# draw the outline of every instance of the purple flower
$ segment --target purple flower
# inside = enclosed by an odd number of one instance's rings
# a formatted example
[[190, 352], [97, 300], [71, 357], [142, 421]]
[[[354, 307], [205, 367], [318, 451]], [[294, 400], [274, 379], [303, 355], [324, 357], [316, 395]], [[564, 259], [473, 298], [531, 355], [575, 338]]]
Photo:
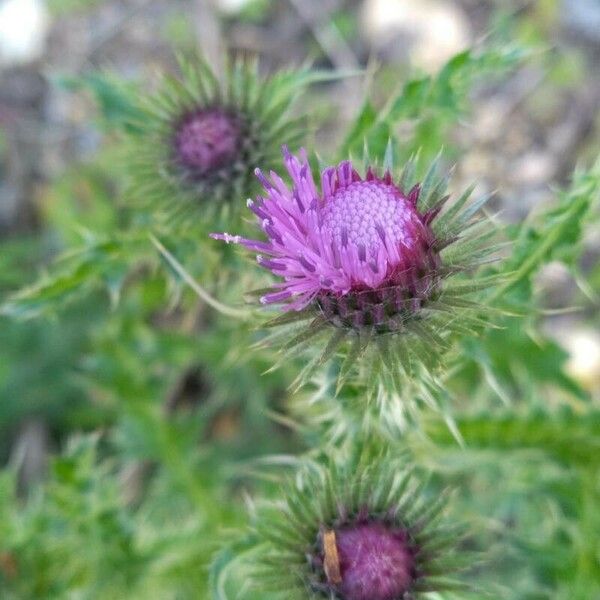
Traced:
[[[153, 216], [187, 227], [215, 229], [216, 223], [236, 221], [243, 206], [243, 199], [260, 189], [253, 175], [253, 167], [259, 163], [267, 167], [279, 160], [278, 131], [285, 130], [291, 145], [296, 146], [306, 131], [303, 117], [293, 117], [290, 112], [295, 99], [311, 80], [306, 73], [286, 77], [276, 76], [265, 78], [260, 76], [254, 62], [243, 58], [230, 60], [218, 78], [206, 60], [199, 56], [180, 60], [181, 77], [164, 76], [155, 94], [135, 98], [136, 115], [129, 127], [128, 168], [130, 187], [128, 197], [151, 209]], [[189, 218], [192, 211], [199, 211], [201, 218]]]
[[[420, 182], [414, 180], [415, 163], [409, 160], [398, 179], [392, 177], [391, 166], [382, 173], [370, 166], [363, 178], [349, 160], [321, 171], [319, 186], [315, 182], [305, 151], [294, 157], [284, 146], [283, 155], [291, 186], [272, 170], [267, 176], [257, 168], [255, 172], [264, 189], [263, 195], [247, 202], [264, 234], [264, 239], [256, 240], [226, 233], [211, 235], [216, 239], [239, 244], [256, 253], [258, 263], [279, 278], [270, 291], [261, 297], [262, 304], [279, 306], [286, 313], [270, 321], [269, 326], [289, 325], [307, 319], [312, 319], [308, 328], [295, 330], [285, 342], [284, 350], [305, 349], [321, 332], [333, 332], [321, 355], [317, 355], [300, 374], [296, 383], [303, 384], [316, 367], [335, 355], [350, 337], [354, 340], [339, 374], [338, 389], [364, 351], [375, 341], [377, 350], [369, 371], [386, 373], [393, 389], [400, 392], [404, 382], [411, 380], [417, 362], [431, 374], [441, 365], [440, 357], [449, 346], [449, 335], [464, 333], [471, 324], [481, 324], [481, 306], [465, 297], [495, 283], [497, 276], [475, 281], [474, 270], [498, 248], [489, 242], [494, 233], [487, 220], [476, 216], [486, 197], [467, 205], [472, 187], [445, 210], [447, 178], [437, 176], [435, 162]], [[450, 282], [451, 277], [468, 269], [473, 271], [468, 282]], [[378, 377], [368, 376], [376, 385], [369, 387], [369, 394], [378, 395]], [[404, 334], [394, 337], [395, 347], [391, 348], [386, 334]]]
[[265, 304], [282, 303], [285, 310], [301, 310], [315, 301], [333, 324], [357, 328], [372, 325], [386, 329], [398, 329], [402, 323], [393, 319], [407, 309], [416, 310], [436, 285], [436, 270], [440, 265], [436, 236], [430, 226], [440, 207], [422, 212], [417, 208], [420, 186], [416, 185], [404, 191], [393, 181], [390, 172], [379, 178], [370, 167], [363, 179], [348, 160], [321, 172], [320, 191], [316, 186], [304, 150], [299, 160], [284, 148], [284, 162], [292, 181], [291, 189], [275, 172], [270, 172], [270, 181], [258, 168], [255, 172], [267, 193], [256, 201], [248, 200], [248, 206], [256, 215], [268, 241], [252, 240], [226, 234], [213, 234], [214, 238], [241, 244], [258, 253], [257, 262], [283, 279], [272, 293], [263, 296], [260, 301]]
[[[398, 456], [387, 450], [365, 447], [349, 456], [335, 454], [322, 463], [312, 462], [296, 474], [283, 489], [283, 498], [259, 511], [255, 529], [257, 553], [253, 555], [254, 567], [250, 572], [257, 590], [274, 591], [286, 598], [322, 598], [344, 600], [404, 600], [428, 597], [427, 592], [465, 589], [462, 570], [473, 565], [473, 557], [461, 545], [465, 531], [462, 525], [444, 516], [447, 493], [429, 494]], [[353, 441], [361, 444], [361, 433]]]

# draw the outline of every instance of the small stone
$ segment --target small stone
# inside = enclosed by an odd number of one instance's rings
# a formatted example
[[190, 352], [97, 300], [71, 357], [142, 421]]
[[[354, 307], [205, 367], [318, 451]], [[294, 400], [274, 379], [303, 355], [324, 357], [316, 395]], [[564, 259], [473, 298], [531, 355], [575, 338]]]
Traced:
[[541, 152], [531, 151], [516, 159], [511, 170], [512, 175], [511, 178], [513, 182], [525, 185], [529, 185], [544, 184], [553, 179], [557, 169], [556, 161], [549, 153]]
[[409, 58], [414, 65], [430, 72], [436, 71], [452, 56], [468, 47], [471, 41], [470, 25], [468, 19], [460, 9], [452, 3], [439, 0], [366, 0], [363, 9], [363, 30], [365, 38], [376, 51], [383, 53], [391, 59], [402, 60]]
[[566, 372], [584, 388], [592, 392], [596, 392], [600, 390], [600, 333], [591, 329], [586, 329], [581, 328], [566, 334], [563, 342], [570, 354], [570, 357], [566, 365]]
[[217, 0], [217, 7], [225, 13], [230, 14], [234, 14], [238, 13], [244, 9], [249, 3], [250, 5], [251, 0]]
[[600, 2], [597, 0], [563, 0], [562, 5], [562, 17], [566, 25], [573, 31], [578, 34], [586, 37], [593, 42], [600, 43]]
[[50, 23], [49, 15], [45, 3], [41, 0], [4, 0], [0, 5], [0, 65], [13, 66], [27, 64], [35, 61], [42, 56], [46, 42], [46, 37]]

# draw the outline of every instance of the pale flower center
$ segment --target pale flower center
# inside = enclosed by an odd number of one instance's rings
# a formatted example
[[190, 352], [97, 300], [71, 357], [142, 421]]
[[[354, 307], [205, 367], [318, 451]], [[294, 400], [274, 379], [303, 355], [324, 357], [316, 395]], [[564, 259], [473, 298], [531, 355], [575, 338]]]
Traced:
[[422, 229], [421, 221], [416, 210], [409, 201], [405, 199], [394, 185], [376, 181], [359, 181], [339, 190], [331, 198], [326, 198], [323, 213], [322, 228], [330, 233], [337, 246], [344, 246], [348, 242], [363, 247], [372, 254], [382, 243], [382, 234], [388, 237], [389, 241], [395, 244], [402, 243], [410, 248], [420, 241], [419, 233]]

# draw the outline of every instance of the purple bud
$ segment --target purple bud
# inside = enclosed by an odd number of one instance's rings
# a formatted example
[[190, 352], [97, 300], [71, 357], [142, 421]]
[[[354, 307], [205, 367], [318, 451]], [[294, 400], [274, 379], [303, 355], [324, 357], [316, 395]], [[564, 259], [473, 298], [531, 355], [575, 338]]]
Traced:
[[173, 142], [173, 147], [176, 161], [192, 175], [203, 175], [227, 165], [235, 159], [239, 145], [241, 133], [238, 119], [233, 115], [221, 109], [214, 108], [195, 111], [184, 116], [176, 127]]
[[343, 600], [397, 600], [410, 590], [416, 578], [414, 549], [406, 531], [392, 528], [378, 522], [369, 522], [345, 526], [334, 531], [328, 532], [323, 536], [322, 551], [322, 562], [328, 582]]

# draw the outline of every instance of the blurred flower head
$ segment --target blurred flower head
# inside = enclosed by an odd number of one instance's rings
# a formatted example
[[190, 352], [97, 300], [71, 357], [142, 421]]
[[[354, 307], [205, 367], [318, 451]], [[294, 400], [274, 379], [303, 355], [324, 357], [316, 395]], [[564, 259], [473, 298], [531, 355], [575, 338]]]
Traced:
[[194, 209], [203, 222], [210, 222], [212, 215], [219, 214], [230, 219], [241, 199], [256, 191], [253, 169], [256, 164], [271, 164], [278, 156], [279, 136], [283, 130], [292, 136], [292, 144], [300, 139], [303, 131], [302, 120], [289, 116], [293, 100], [306, 80], [301, 78], [302, 73], [280, 73], [270, 78], [260, 78], [255, 63], [241, 60], [230, 62], [221, 81], [203, 59], [181, 60], [182, 79], [165, 77], [157, 93], [141, 101], [140, 118], [133, 124], [128, 160], [130, 166], [132, 195], [162, 214], [189, 224], [198, 222], [189, 211]]
[[208, 108], [195, 110], [183, 116], [180, 121], [174, 128], [172, 147], [174, 159], [190, 181], [215, 174], [222, 168], [227, 169], [235, 160], [241, 140], [242, 129], [238, 117], [234, 114], [219, 108]]
[[426, 499], [418, 488], [416, 479], [385, 452], [376, 455], [359, 449], [349, 461], [331, 461], [325, 467], [313, 464], [310, 471], [299, 475], [296, 482], [288, 488], [284, 502], [258, 515], [257, 536], [264, 550], [255, 569], [257, 589], [286, 591], [290, 598], [338, 598], [342, 600], [402, 600], [406, 598], [418, 598], [421, 592], [462, 587], [457, 576], [469, 561], [458, 548], [462, 537], [461, 528], [444, 523], [445, 498]]

